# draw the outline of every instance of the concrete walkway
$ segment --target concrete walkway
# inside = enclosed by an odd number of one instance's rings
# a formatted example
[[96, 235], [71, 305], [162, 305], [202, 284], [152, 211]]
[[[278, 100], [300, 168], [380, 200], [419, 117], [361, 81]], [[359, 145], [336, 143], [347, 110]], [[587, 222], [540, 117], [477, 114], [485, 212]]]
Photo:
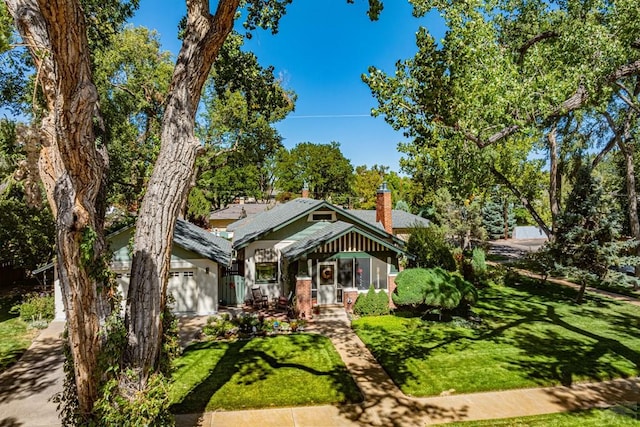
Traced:
[[177, 420], [180, 427], [195, 426], [237, 427], [258, 425], [262, 427], [367, 426], [421, 426], [460, 421], [493, 419], [542, 414], [608, 406], [619, 403], [640, 401], [640, 379], [621, 379], [600, 383], [578, 384], [571, 387], [554, 387], [419, 398], [408, 397], [399, 390], [350, 327], [344, 311], [337, 310], [318, 320], [314, 320], [316, 331], [329, 337], [339, 353], [364, 396], [364, 401], [360, 404], [336, 406], [327, 405], [321, 406], [235, 411], [224, 411], [178, 416]]
[[26, 352], [16, 364], [0, 374], [0, 427], [50, 427], [59, 426], [60, 422], [57, 415], [56, 404], [51, 401], [51, 397], [55, 394], [62, 391], [63, 377], [63, 365], [62, 342], [60, 336], [64, 328], [64, 322], [54, 321], [46, 329], [42, 330]]

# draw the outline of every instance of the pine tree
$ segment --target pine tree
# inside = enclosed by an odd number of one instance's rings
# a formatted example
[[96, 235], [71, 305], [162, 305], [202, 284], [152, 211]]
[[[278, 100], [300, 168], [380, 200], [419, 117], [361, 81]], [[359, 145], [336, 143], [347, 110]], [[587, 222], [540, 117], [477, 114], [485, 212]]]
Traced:
[[559, 218], [556, 239], [551, 244], [549, 250], [557, 263], [560, 270], [579, 281], [580, 288], [575, 302], [581, 303], [587, 284], [612, 280], [613, 276], [619, 281], [634, 280], [621, 274], [616, 274], [610, 267], [630, 263], [632, 257], [624, 256], [635, 242], [619, 242], [619, 223], [617, 215], [611, 209], [599, 179], [593, 176], [591, 168], [587, 165], [582, 165], [578, 170], [573, 188], [568, 198], [565, 210]]
[[513, 206], [505, 200], [501, 200], [497, 202], [493, 199], [489, 199], [484, 205], [482, 209], [483, 222], [483, 226], [487, 231], [490, 239], [497, 239], [508, 238], [512, 233], [515, 223], [515, 216], [513, 210]]

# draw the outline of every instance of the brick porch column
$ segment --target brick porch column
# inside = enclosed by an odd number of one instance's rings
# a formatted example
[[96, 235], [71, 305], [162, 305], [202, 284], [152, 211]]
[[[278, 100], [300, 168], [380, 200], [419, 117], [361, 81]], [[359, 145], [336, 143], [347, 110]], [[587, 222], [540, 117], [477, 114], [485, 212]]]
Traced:
[[392, 309], [396, 308], [395, 304], [394, 304], [392, 299], [392, 295], [395, 290], [397, 286], [395, 282], [395, 279], [397, 275], [397, 273], [392, 273], [388, 275], [388, 287], [389, 307]]
[[312, 289], [311, 277], [305, 276], [296, 276], [296, 290], [295, 290], [298, 314], [298, 316], [303, 317], [310, 319], [312, 314]]

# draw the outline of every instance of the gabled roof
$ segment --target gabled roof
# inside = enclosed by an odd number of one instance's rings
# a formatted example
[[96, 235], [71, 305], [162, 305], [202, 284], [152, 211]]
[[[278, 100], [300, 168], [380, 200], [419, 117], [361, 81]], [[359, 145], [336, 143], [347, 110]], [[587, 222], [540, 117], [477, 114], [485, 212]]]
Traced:
[[243, 204], [231, 204], [221, 209], [211, 212], [209, 218], [211, 220], [236, 220], [244, 218], [247, 216], [255, 215], [261, 213], [274, 207], [274, 203], [245, 203]]
[[397, 253], [405, 253], [402, 249], [392, 244], [369, 233], [353, 224], [342, 221], [326, 222], [324, 227], [296, 242], [286, 247], [281, 250], [282, 255], [290, 260], [294, 260], [315, 250], [320, 246], [333, 241], [351, 232], [357, 233], [384, 246], [385, 247]]
[[230, 242], [184, 220], [177, 219], [174, 232], [174, 243], [186, 249], [196, 253], [207, 259], [217, 262], [222, 265], [227, 266], [231, 264], [231, 255], [232, 247]]
[[[417, 225], [428, 226], [431, 222], [424, 218], [402, 210], [393, 209], [392, 212], [392, 228], [397, 229], [407, 229], [415, 227]], [[380, 223], [376, 223], [376, 210], [348, 210], [346, 211], [359, 218], [363, 221], [381, 226]]]
[[298, 198], [283, 204], [278, 205], [271, 209], [253, 217], [244, 219], [229, 225], [227, 231], [234, 231], [234, 241], [233, 246], [236, 248], [240, 247], [266, 233], [272, 231], [279, 229], [289, 224], [301, 216], [306, 215], [324, 205], [331, 206], [323, 201], [305, 198]]
[[290, 224], [298, 219], [315, 211], [324, 209], [334, 211], [343, 217], [352, 220], [355, 224], [359, 224], [362, 228], [367, 229], [372, 234], [377, 234], [379, 238], [389, 238], [400, 243], [401, 241], [396, 237], [388, 233], [381, 227], [375, 224], [375, 211], [371, 211], [374, 213], [373, 222], [367, 221], [355, 215], [351, 211], [343, 209], [325, 201], [305, 198], [297, 198], [286, 203], [278, 205], [272, 209], [255, 216], [249, 217], [231, 224], [227, 228], [228, 231], [233, 231], [234, 235], [233, 248], [239, 249], [245, 246], [250, 242], [258, 239], [262, 236], [270, 232], [276, 231]]

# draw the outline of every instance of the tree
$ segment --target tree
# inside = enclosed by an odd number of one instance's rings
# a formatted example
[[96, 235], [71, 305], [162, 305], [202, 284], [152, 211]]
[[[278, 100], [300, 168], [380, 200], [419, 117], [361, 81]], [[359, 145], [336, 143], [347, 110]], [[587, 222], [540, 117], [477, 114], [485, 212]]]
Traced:
[[[559, 218], [557, 236], [548, 249], [550, 254], [563, 271], [578, 279], [580, 286], [576, 299], [576, 303], [581, 303], [588, 284], [604, 281], [610, 275], [615, 274], [609, 267], [623, 265], [631, 259], [624, 255], [636, 243], [632, 241], [627, 243], [619, 242], [619, 231], [616, 217], [610, 209], [611, 202], [606, 199], [601, 182], [592, 174], [591, 165], [582, 165], [578, 170], [573, 188], [568, 198], [566, 209]], [[627, 281], [626, 275], [617, 274], [616, 280]]]
[[511, 205], [506, 197], [495, 201], [494, 197], [484, 202], [482, 207], [483, 225], [491, 239], [508, 239], [515, 225], [515, 218], [512, 203]]
[[[549, 175], [548, 191], [553, 223], [558, 213], [563, 157], [559, 156], [557, 138], [562, 130], [574, 128], [582, 131], [589, 122], [586, 115], [605, 108], [611, 95], [623, 79], [638, 75], [640, 68], [637, 46], [640, 35], [637, 5], [629, 0], [594, 2], [528, 2], [503, 0], [496, 2], [446, 2], [414, 1], [415, 15], [422, 15], [435, 6], [442, 15], [449, 30], [441, 43], [437, 43], [426, 29], [417, 32], [418, 53], [410, 60], [399, 62], [394, 76], [390, 77], [373, 67], [364, 79], [380, 102], [375, 114], [383, 114], [390, 124], [416, 139], [406, 147], [415, 151], [416, 160], [420, 161], [424, 146], [430, 146], [425, 162], [436, 149], [449, 153], [449, 147], [472, 145], [483, 151], [488, 148], [522, 146], [521, 151], [544, 150], [549, 153]], [[535, 209], [523, 186], [512, 180], [519, 175], [494, 165], [489, 154], [490, 171], [522, 201], [538, 224], [550, 235], [553, 230]], [[602, 148], [601, 142], [582, 133], [582, 150], [589, 146]]]
[[299, 193], [306, 184], [314, 198], [332, 200], [337, 203], [343, 203], [348, 199], [353, 172], [353, 168], [349, 160], [345, 158], [341, 152], [339, 143], [335, 142], [328, 144], [316, 144], [309, 142], [304, 142], [298, 144], [290, 150], [280, 150], [276, 157], [275, 175], [277, 180], [276, 184], [279, 190]]
[[[98, 93], [93, 77], [91, 52], [100, 47], [101, 35], [112, 35], [108, 30], [118, 28], [138, 2], [84, 1], [82, 5], [77, 1], [6, 0], [7, 7], [37, 69], [38, 86], [45, 104], [41, 126], [42, 145], [40, 173], [56, 222], [57, 268], [67, 315], [70, 348], [73, 361], [79, 413], [89, 422], [99, 393], [98, 358], [104, 343], [100, 326], [111, 311], [108, 298], [110, 291], [106, 275], [104, 231], [105, 194], [108, 159]], [[163, 118], [160, 128], [161, 146], [140, 207], [133, 244], [133, 263], [125, 313], [126, 343], [122, 358], [119, 392], [125, 399], [131, 399], [147, 388], [149, 380], [158, 370], [162, 337], [162, 314], [166, 304], [166, 286], [169, 272], [171, 243], [176, 218], [189, 188], [200, 143], [194, 132], [195, 120], [203, 86], [220, 48], [231, 31], [241, 0], [221, 0], [213, 14], [207, 0], [188, 0], [182, 44], [165, 98]], [[247, 27], [250, 31], [258, 25], [276, 30], [278, 21], [290, 0], [247, 0]], [[370, 1], [370, 16], [375, 17], [381, 8], [380, 1]], [[110, 20], [99, 19], [106, 13], [116, 15]], [[98, 27], [95, 23], [115, 24]]]
[[[227, 39], [213, 68], [204, 92], [204, 111], [200, 117], [197, 132], [204, 145], [205, 153], [198, 158], [195, 185], [190, 194], [187, 213], [191, 218], [204, 217], [209, 214], [211, 207], [221, 208], [239, 196], [251, 196], [261, 200], [265, 198], [273, 183], [271, 163], [277, 151], [282, 148], [281, 137], [272, 125], [283, 118], [294, 108], [295, 94], [284, 89], [274, 75], [273, 67], [262, 67], [253, 53], [241, 51], [242, 39], [239, 34], [234, 34]], [[201, 209], [195, 209], [197, 199]], [[209, 207], [204, 201], [209, 200]]]

